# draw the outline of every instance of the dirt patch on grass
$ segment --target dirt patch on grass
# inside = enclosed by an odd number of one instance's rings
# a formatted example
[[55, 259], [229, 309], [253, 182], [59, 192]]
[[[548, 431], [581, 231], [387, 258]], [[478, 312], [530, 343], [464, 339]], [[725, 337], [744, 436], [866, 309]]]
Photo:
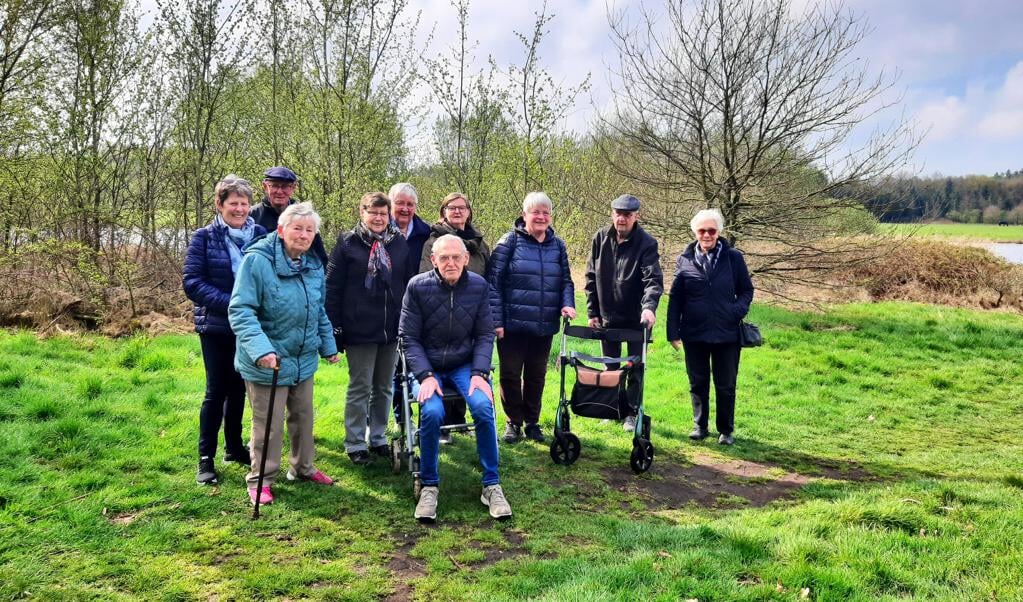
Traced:
[[414, 579], [427, 575], [427, 567], [418, 560], [411, 557], [410, 553], [415, 547], [418, 537], [407, 534], [402, 534], [386, 566], [393, 576], [394, 592], [383, 599], [387, 602], [401, 602], [412, 600], [414, 592], [414, 588], [409, 582]]
[[[704, 455], [695, 455], [691, 464], [678, 464], [655, 461], [649, 477], [638, 478], [629, 470], [622, 467], [610, 467], [604, 470], [603, 477], [607, 484], [617, 490], [639, 496], [650, 509], [680, 508], [690, 504], [718, 509], [742, 507], [761, 507], [780, 499], [790, 498], [801, 488], [818, 477], [786, 470], [776, 466], [737, 459], [725, 459]], [[826, 477], [841, 480], [867, 480], [873, 477], [859, 468], [825, 464], [814, 467]]]
[[489, 542], [484, 542], [476, 540], [468, 540], [468, 548], [483, 552], [484, 558], [480, 560], [461, 564], [461, 568], [470, 568], [477, 569], [492, 565], [503, 560], [530, 555], [524, 545], [525, 537], [521, 533], [509, 530], [504, 530], [503, 534], [506, 546], [496, 546]]

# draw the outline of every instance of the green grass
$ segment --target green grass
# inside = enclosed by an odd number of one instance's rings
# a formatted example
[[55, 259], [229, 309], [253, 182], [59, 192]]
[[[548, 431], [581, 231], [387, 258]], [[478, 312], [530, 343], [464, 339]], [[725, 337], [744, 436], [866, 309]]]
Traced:
[[[1019, 316], [896, 303], [842, 306], [823, 313], [799, 313], [757, 304], [752, 317], [763, 329], [766, 346], [744, 351], [738, 393], [736, 446], [688, 442], [691, 414], [682, 357], [665, 343], [661, 324], [650, 352], [646, 397], [657, 453], [651, 473], [636, 477], [628, 469], [630, 442], [617, 425], [576, 418], [572, 427], [583, 443], [581, 460], [569, 468], [553, 465], [544, 445], [501, 446], [501, 476], [516, 516], [505, 524], [490, 521], [478, 500], [480, 476], [471, 439], [461, 437], [442, 451], [440, 524], [429, 529], [413, 521], [410, 480], [379, 461], [365, 470], [352, 467], [343, 453], [343, 368], [321, 365], [315, 395], [318, 466], [337, 479], [335, 488], [282, 482], [275, 488], [279, 500], [252, 523], [241, 468], [221, 464], [222, 486], [204, 489], [194, 484], [197, 413], [204, 385], [198, 342], [194, 335], [112, 340], [89, 336], [38, 338], [26, 332], [0, 333], [0, 599], [288, 599], [367, 600], [412, 595], [420, 599], [657, 600], [796, 600], [805, 588], [813, 600], [1023, 599], [1023, 445], [1023, 364], [1019, 360], [1023, 321]], [[552, 368], [545, 395], [544, 428], [550, 430], [559, 384]], [[768, 504], [756, 499], [798, 476], [800, 484]], [[725, 471], [740, 464], [761, 469], [747, 478]]]
[[902, 235], [911, 234], [917, 237], [925, 237], [947, 239], [957, 239], [965, 241], [981, 241], [1015, 243], [1023, 243], [1023, 225], [1003, 226], [988, 224], [960, 224], [956, 223], [944, 224], [886, 224], [882, 226]]

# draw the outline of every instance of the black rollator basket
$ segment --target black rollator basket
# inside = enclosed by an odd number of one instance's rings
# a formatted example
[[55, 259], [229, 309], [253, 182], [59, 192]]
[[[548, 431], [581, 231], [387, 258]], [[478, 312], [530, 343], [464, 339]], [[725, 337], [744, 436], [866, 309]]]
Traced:
[[[648, 328], [638, 330], [593, 328], [571, 325], [565, 318], [561, 335], [560, 366], [560, 401], [556, 414], [554, 435], [550, 451], [553, 462], [568, 466], [578, 459], [581, 449], [580, 439], [570, 430], [571, 415], [588, 418], [619, 420], [634, 412], [636, 416], [636, 428], [633, 434], [633, 449], [629, 464], [636, 473], [646, 472], [652, 465], [654, 449], [650, 441], [651, 419], [643, 410], [644, 373], [650, 332]], [[569, 339], [631, 343], [642, 342], [641, 355], [621, 357], [593, 356], [567, 349]], [[566, 395], [566, 376], [570, 366], [574, 372], [575, 377], [570, 396]], [[629, 382], [636, 382], [636, 399], [628, 399], [627, 386]]]

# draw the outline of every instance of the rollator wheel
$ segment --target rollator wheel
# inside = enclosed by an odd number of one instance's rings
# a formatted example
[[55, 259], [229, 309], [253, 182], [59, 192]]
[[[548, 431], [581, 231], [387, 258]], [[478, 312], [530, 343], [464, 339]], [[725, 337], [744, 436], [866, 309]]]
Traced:
[[391, 440], [391, 450], [392, 470], [395, 475], [401, 473], [403, 452], [402, 447], [402, 440], [398, 439]]
[[423, 486], [420, 478], [416, 477], [413, 481], [413, 495], [415, 500], [418, 501], [421, 495]]
[[630, 460], [630, 465], [632, 469], [636, 474], [640, 474], [649, 470], [652, 464], [654, 455], [654, 447], [650, 441], [642, 438], [638, 438], [634, 441], [634, 445]]
[[552, 459], [556, 464], [563, 465], [571, 465], [578, 459], [581, 449], [581, 444], [577, 436], [572, 433], [558, 433], [555, 437], [551, 444], [550, 452]]

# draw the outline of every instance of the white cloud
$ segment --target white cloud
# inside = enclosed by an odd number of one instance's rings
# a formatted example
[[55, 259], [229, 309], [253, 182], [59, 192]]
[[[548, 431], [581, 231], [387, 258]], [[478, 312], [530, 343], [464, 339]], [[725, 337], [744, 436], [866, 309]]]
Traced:
[[990, 110], [979, 122], [977, 127], [978, 133], [985, 137], [995, 139], [1010, 139], [1023, 137], [1023, 60], [1008, 70], [1002, 85], [994, 94]]
[[949, 96], [939, 101], [926, 104], [917, 111], [915, 118], [916, 123], [928, 131], [928, 139], [933, 142], [943, 140], [955, 134], [960, 134], [969, 114], [968, 109], [961, 98], [954, 96]]

